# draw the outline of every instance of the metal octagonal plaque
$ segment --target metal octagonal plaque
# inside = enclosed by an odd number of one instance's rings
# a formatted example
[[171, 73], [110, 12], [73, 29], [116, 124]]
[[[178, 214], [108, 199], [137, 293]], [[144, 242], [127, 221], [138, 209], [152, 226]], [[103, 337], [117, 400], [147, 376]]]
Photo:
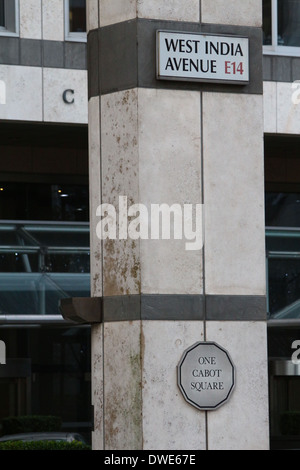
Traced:
[[231, 395], [235, 385], [235, 367], [227, 351], [216, 343], [212, 342], [197, 342], [185, 351], [178, 365], [178, 385], [186, 401], [195, 407], [201, 410], [214, 410], [218, 408], [228, 401]]

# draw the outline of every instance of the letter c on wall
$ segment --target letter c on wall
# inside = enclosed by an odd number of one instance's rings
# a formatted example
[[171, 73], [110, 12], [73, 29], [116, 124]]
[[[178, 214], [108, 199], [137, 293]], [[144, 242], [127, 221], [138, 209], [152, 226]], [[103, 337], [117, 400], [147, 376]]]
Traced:
[[[63, 101], [67, 104], [73, 104], [75, 100], [74, 99], [74, 93], [75, 93], [73, 89], [68, 89], [64, 91], [62, 97], [63, 95]], [[70, 99], [69, 95], [72, 95], [72, 99]]]

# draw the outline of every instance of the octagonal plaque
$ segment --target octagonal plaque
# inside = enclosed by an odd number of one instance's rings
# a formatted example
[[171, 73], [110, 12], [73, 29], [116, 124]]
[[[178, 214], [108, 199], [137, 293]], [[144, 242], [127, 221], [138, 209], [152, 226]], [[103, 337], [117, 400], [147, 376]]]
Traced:
[[231, 395], [235, 385], [235, 368], [229, 354], [224, 348], [213, 342], [198, 342], [187, 349], [183, 354], [178, 366], [178, 385], [186, 401], [195, 407], [201, 410], [214, 410], [218, 408], [228, 401]]

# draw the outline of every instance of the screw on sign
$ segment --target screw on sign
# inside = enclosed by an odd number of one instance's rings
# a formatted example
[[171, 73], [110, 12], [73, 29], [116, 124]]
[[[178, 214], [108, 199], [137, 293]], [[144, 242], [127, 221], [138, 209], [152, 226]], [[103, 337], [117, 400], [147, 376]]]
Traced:
[[193, 345], [184, 352], [178, 366], [178, 385], [186, 401], [195, 407], [201, 410], [215, 410], [227, 402], [231, 395], [235, 386], [235, 368], [229, 354], [224, 348], [213, 342], [198, 342]]

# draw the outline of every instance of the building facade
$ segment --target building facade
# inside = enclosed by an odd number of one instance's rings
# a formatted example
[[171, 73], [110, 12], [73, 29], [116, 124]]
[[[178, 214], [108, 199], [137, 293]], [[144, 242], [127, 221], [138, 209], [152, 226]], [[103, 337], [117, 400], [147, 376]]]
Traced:
[[263, 39], [264, 117], [265, 149], [264, 159], [265, 163], [266, 243], [268, 338], [270, 402], [270, 424], [271, 448], [294, 448], [299, 446], [297, 429], [294, 425], [299, 409], [298, 397], [299, 375], [297, 361], [298, 357], [299, 319], [298, 302], [299, 294], [298, 277], [299, 249], [297, 241], [297, 235], [299, 228], [298, 205], [299, 177], [298, 165], [299, 131], [299, 103], [298, 99], [299, 75], [299, 2], [263, 1]]
[[[0, 364], [0, 417], [40, 414], [60, 415], [64, 429], [83, 433], [97, 450], [174, 449], [188, 450], [300, 448], [300, 431], [297, 424], [300, 411], [298, 357], [299, 341], [299, 167], [300, 41], [299, 37], [300, 1], [280, 0], [150, 0], [1, 0], [0, 7], [0, 338], [6, 346], [6, 364]], [[225, 362], [219, 367], [196, 367], [189, 356], [195, 345], [214, 348], [196, 357], [196, 361], [214, 364], [225, 350]], [[183, 385], [185, 365], [193, 378], [194, 394]], [[164, 47], [169, 55], [162, 74], [158, 70]], [[162, 237], [163, 216], [169, 218], [164, 229], [178, 235]], [[203, 42], [208, 61], [196, 62]], [[159, 209], [158, 227], [148, 216]], [[78, 298], [84, 300], [74, 304], [70, 314], [68, 300]], [[191, 70], [212, 75], [193, 78]], [[184, 219], [181, 208], [194, 210]], [[218, 66], [223, 63], [223, 76], [218, 76]]]
[[61, 418], [63, 430], [82, 432], [89, 442], [91, 430], [90, 395], [90, 327], [75, 327], [62, 319], [59, 309], [59, 300], [66, 297], [90, 295], [89, 269], [89, 212], [86, 41], [85, 1], [4, 1], [0, 1], [0, 81], [1, 85], [0, 112], [1, 151], [0, 164], [1, 229], [0, 254], [1, 273], [0, 316], [1, 340], [6, 344], [6, 363], [0, 370], [1, 419], [11, 416], [34, 415], [55, 415]]

